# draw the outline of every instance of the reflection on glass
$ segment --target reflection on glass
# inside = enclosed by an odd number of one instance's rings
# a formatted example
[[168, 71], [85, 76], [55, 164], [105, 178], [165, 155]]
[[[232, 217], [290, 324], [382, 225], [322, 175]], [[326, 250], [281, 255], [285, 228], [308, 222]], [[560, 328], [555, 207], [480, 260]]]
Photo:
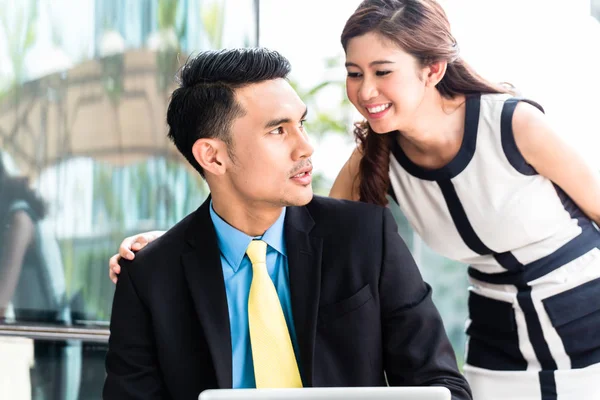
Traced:
[[76, 340], [56, 341], [35, 340], [23, 338], [4, 337], [0, 336], [0, 399], [23, 400], [73, 400], [100, 399], [105, 375], [104, 368], [104, 359], [106, 355], [107, 344], [88, 343]]
[[70, 340], [70, 336], [99, 341], [98, 326], [105, 329], [109, 322], [114, 286], [107, 276], [106, 262], [124, 236], [149, 229], [167, 229], [198, 206], [207, 194], [205, 186], [168, 141], [165, 120], [168, 97], [174, 88], [176, 71], [190, 53], [208, 49], [257, 45], [257, 0], [18, 0], [0, 0], [0, 335], [26, 335], [14, 329], [32, 327], [50, 330], [34, 337], [54, 338], [52, 330], [63, 329], [64, 340], [34, 340], [0, 336], [0, 399], [72, 400], [101, 398], [106, 345]]
[[8, 153], [0, 153], [0, 235], [1, 239], [0, 244], [0, 316], [7, 320], [68, 323], [70, 318], [66, 299], [65, 278], [57, 243], [53, 236], [44, 231], [42, 222], [46, 214], [46, 206], [37, 193], [29, 187], [27, 179], [18, 175]]
[[[21, 251], [22, 262], [12, 262], [0, 272], [11, 278], [1, 281], [0, 306], [10, 321], [49, 321], [65, 325], [107, 326], [114, 287], [107, 277], [106, 262], [124, 236], [149, 229], [167, 229], [201, 203], [207, 193], [203, 183], [180, 156], [166, 137], [165, 113], [177, 70], [190, 53], [213, 48], [257, 45], [256, 0], [67, 0], [56, 2], [49, 0], [26, 0], [15, 2], [0, 0], [0, 99], [0, 151], [10, 157], [35, 188], [31, 198], [5, 205], [0, 212], [18, 216], [0, 247], [6, 257], [16, 258]], [[46, 208], [36, 207], [35, 196], [43, 198]], [[28, 226], [32, 232], [29, 236], [22, 228]]]
[[[72, 319], [66, 294], [65, 279], [58, 245], [54, 237], [43, 230], [43, 221], [46, 214], [46, 206], [37, 193], [30, 188], [26, 178], [19, 176], [8, 153], [0, 153], [0, 253], [0, 322], [27, 322], [69, 324]], [[2, 387], [0, 391], [15, 391], [11, 395], [0, 398], [76, 399], [81, 367], [81, 345], [67, 342], [36, 342], [23, 338], [3, 338], [0, 344], [0, 374], [14, 384]]]

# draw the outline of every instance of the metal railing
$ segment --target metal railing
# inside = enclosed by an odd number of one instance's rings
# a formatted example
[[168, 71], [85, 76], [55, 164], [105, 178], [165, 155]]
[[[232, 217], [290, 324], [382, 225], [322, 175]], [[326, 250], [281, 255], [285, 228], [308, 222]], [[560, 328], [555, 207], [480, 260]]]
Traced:
[[103, 328], [93, 328], [66, 326], [35, 325], [23, 324], [0, 324], [0, 337], [23, 337], [38, 340], [81, 340], [87, 342], [107, 343], [110, 333], [109, 329]]

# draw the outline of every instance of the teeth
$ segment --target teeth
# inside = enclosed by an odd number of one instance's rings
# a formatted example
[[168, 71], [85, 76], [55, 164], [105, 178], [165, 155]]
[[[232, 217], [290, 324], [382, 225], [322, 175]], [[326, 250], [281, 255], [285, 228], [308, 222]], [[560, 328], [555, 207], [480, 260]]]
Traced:
[[390, 107], [391, 105], [389, 102], [388, 104], [382, 105], [375, 107], [371, 108], [367, 108], [368, 112], [372, 114], [381, 112]]
[[293, 176], [296, 178], [299, 177], [302, 177], [306, 175], [308, 173], [304, 172], [302, 173], [301, 173], [297, 175]]

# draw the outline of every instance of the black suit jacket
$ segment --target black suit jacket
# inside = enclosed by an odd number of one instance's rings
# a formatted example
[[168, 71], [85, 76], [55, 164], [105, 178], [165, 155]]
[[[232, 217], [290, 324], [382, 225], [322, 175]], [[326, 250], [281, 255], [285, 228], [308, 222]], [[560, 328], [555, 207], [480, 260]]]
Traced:
[[[288, 207], [284, 227], [288, 258], [292, 309], [299, 351], [298, 363], [304, 386], [374, 386], [389, 385], [433, 385], [449, 387], [454, 399], [471, 399], [469, 387], [457, 368], [455, 357], [439, 315], [431, 300], [431, 288], [424, 283], [412, 257], [397, 232], [397, 227], [389, 210], [374, 205], [315, 197], [306, 207]], [[201, 391], [211, 388], [232, 388], [232, 350], [226, 293], [216, 235], [209, 213], [208, 199], [202, 206], [136, 255], [134, 262], [123, 261], [113, 303], [109, 349], [106, 361], [107, 376], [104, 388], [104, 399], [196, 399]]]

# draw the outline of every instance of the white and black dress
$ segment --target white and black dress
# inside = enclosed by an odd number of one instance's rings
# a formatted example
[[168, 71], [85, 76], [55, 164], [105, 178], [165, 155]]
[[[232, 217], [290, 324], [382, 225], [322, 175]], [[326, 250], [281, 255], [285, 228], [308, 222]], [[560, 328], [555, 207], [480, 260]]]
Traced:
[[519, 100], [503, 94], [469, 96], [466, 105], [465, 132], [461, 148], [453, 160], [442, 169], [428, 170], [414, 164], [394, 141], [390, 163], [391, 193], [413, 228], [430, 247], [443, 256], [466, 263], [470, 280], [468, 333], [465, 374], [472, 387], [475, 400], [517, 399], [566, 400], [600, 399], [600, 233], [592, 222], [558, 186], [536, 172], [518, 151], [512, 131], [512, 115]]

